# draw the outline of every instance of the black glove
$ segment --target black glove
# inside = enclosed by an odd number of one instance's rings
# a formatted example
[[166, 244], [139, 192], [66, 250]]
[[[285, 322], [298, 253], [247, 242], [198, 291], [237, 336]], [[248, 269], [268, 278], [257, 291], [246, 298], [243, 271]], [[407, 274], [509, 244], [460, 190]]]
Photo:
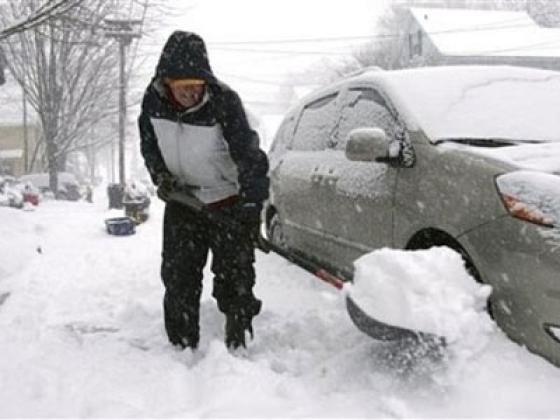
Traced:
[[236, 213], [236, 219], [242, 224], [248, 227], [253, 227], [255, 226], [260, 227], [261, 222], [261, 218], [262, 204], [258, 203], [250, 202], [246, 202], [242, 201], [238, 206]]
[[170, 202], [169, 194], [177, 190], [179, 184], [177, 178], [172, 175], [168, 173], [161, 173], [157, 178], [157, 194], [160, 199], [166, 202]]
[[246, 229], [249, 237], [254, 246], [260, 247], [260, 237], [262, 203], [247, 202], [241, 201], [236, 208], [236, 219], [244, 229]]

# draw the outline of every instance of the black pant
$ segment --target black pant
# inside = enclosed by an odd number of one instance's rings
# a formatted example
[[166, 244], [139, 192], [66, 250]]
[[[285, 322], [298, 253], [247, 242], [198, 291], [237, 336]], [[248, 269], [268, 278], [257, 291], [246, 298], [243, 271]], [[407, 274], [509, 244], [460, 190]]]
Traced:
[[[254, 260], [254, 248], [249, 231], [240, 226], [213, 222], [204, 215], [175, 202], [170, 202], [166, 205], [164, 219], [164, 234], [162, 258], [161, 276], [165, 287], [164, 306], [165, 326], [170, 342], [187, 346], [196, 347], [199, 339], [199, 318], [200, 298], [202, 290], [203, 269], [206, 264], [209, 249], [213, 255], [211, 269], [214, 275], [213, 295], [216, 299], [220, 310], [227, 315], [239, 313], [250, 319], [260, 312], [261, 302], [251, 292], [255, 283]], [[228, 208], [216, 211], [226, 218], [235, 218], [235, 208]]]

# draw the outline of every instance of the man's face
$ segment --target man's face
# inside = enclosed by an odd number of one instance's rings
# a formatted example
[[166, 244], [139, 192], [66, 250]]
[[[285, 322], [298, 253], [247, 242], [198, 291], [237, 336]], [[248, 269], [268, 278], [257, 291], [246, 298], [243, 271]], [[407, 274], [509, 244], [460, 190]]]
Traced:
[[182, 106], [186, 108], [190, 108], [199, 104], [203, 97], [205, 92], [205, 82], [197, 80], [193, 81], [182, 80], [178, 81], [170, 80], [167, 83], [176, 101]]

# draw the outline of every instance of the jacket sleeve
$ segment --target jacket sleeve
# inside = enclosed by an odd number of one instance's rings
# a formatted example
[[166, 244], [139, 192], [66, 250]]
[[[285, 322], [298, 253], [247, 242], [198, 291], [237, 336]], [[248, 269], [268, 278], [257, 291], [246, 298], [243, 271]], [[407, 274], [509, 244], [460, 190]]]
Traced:
[[222, 100], [218, 103], [217, 118], [221, 125], [224, 137], [229, 146], [230, 154], [238, 169], [239, 177], [240, 195], [243, 200], [247, 202], [261, 203], [268, 198], [269, 190], [269, 179], [267, 175], [269, 167], [267, 155], [259, 147], [259, 136], [250, 126], [244, 109], [239, 96], [232, 89], [223, 93]]
[[147, 168], [152, 180], [155, 185], [159, 185], [161, 179], [171, 175], [164, 161], [158, 145], [154, 129], [148, 115], [145, 111], [145, 104], [146, 100], [144, 100], [141, 113], [138, 120], [141, 143], [141, 151]]

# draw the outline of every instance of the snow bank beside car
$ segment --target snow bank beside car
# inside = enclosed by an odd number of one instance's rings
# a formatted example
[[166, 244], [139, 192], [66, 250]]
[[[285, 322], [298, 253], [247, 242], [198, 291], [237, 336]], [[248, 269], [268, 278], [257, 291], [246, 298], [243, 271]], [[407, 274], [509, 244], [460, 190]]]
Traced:
[[395, 250], [385, 248], [362, 256], [355, 263], [354, 284], [349, 287], [349, 292], [353, 300], [371, 317], [386, 324], [445, 337], [448, 343], [454, 343], [462, 338], [484, 335], [494, 328], [486, 310], [486, 303], [491, 291], [490, 286], [478, 284], [467, 272], [460, 254], [446, 247], [434, 247], [428, 250], [409, 251]]

